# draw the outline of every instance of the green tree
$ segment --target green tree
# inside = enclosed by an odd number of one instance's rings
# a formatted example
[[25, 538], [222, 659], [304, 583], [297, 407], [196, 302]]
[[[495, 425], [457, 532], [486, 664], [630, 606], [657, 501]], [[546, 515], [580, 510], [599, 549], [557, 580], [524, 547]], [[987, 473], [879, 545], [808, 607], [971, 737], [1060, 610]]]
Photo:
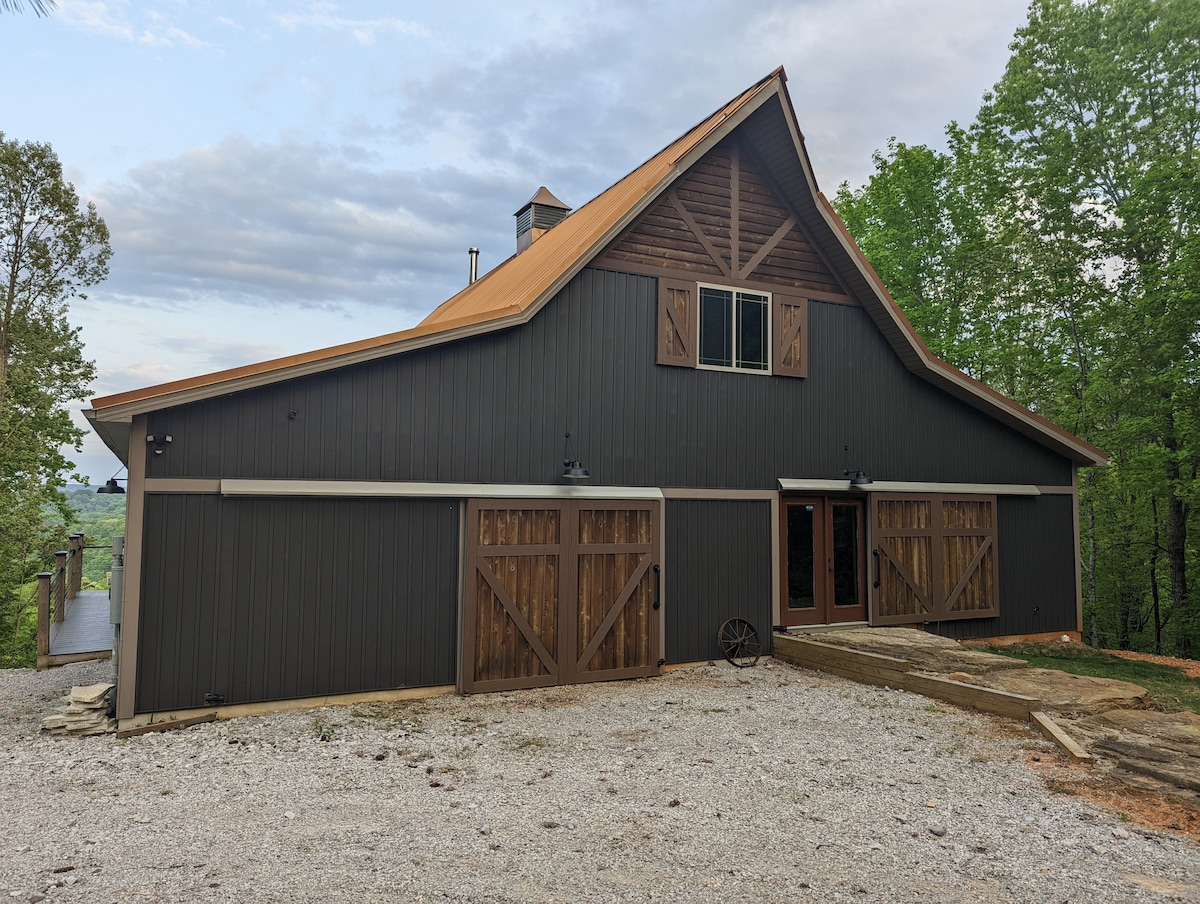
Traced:
[[1087, 250], [1077, 266], [1105, 274], [1110, 289], [1096, 354], [1110, 417], [1103, 434], [1150, 494], [1164, 503], [1149, 528], [1162, 534], [1176, 649], [1187, 655], [1200, 640], [1200, 631], [1189, 591], [1197, 553], [1188, 531], [1196, 495], [1200, 453], [1196, 426], [1200, 403], [1200, 113], [1200, 0], [1091, 0], [1039, 0], [1030, 7], [1029, 23], [1017, 32], [1006, 72], [979, 112], [980, 128], [1010, 162], [1010, 178], [1044, 235], [1059, 235]]
[[84, 431], [73, 425], [66, 403], [87, 396], [95, 366], [84, 358], [79, 333], [67, 320], [70, 301], [105, 278], [110, 254], [108, 230], [92, 204], [82, 208], [73, 186], [64, 180], [61, 165], [49, 145], [8, 140], [0, 132], [0, 614], [0, 625], [19, 635], [23, 623], [19, 613], [28, 607], [28, 581], [45, 566], [48, 549], [61, 544], [71, 515], [62, 489], [73, 466], [62, 450], [79, 447]]
[[1200, 484], [1200, 17], [1200, 0], [1034, 0], [1027, 24], [1017, 31], [1006, 70], [968, 130], [950, 124], [946, 154], [892, 140], [886, 154], [875, 154], [875, 174], [862, 189], [841, 188], [834, 203], [897, 300], [936, 354], [1111, 453], [1113, 468], [1083, 474], [1085, 604], [1097, 642], [1127, 647], [1172, 645], [1187, 656], [1200, 647], [1200, 617], [1190, 591], [1199, 577], [1200, 555], [1192, 526]]
[[[37, 16], [48, 16], [57, 6], [55, 0], [29, 0], [29, 6]], [[24, 3], [20, 0], [0, 0], [0, 11], [23, 12], [24, 8]]]

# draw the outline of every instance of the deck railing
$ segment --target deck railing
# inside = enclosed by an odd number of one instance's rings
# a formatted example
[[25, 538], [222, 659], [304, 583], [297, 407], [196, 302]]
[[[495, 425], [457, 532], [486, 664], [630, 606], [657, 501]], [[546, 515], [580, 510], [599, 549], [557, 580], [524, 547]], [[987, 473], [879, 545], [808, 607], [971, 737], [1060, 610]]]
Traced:
[[67, 549], [55, 553], [53, 570], [37, 574], [38, 612], [37, 651], [39, 658], [49, 655], [51, 627], [52, 623], [61, 623], [65, 620], [67, 603], [78, 595], [82, 586], [82, 561], [85, 544], [84, 533], [70, 535]]

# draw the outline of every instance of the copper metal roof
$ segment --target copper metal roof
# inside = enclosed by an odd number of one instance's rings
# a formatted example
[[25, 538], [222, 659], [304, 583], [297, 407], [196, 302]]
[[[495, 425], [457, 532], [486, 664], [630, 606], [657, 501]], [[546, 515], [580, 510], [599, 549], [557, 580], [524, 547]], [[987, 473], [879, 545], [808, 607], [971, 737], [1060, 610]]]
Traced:
[[937, 359], [922, 343], [817, 186], [786, 88], [786, 75], [780, 67], [687, 131], [684, 135], [546, 232], [536, 241], [440, 305], [414, 328], [364, 340], [94, 399], [92, 412], [84, 412], [119, 456], [118, 442], [104, 424], [126, 423], [134, 415], [367, 361], [526, 322], [688, 168], [729, 133], [762, 110], [751, 122], [758, 129], [765, 114], [773, 124], [776, 151], [785, 155], [789, 172], [781, 181], [800, 214], [824, 220], [829, 230], [822, 243], [833, 249], [870, 315], [910, 370], [1081, 464], [1107, 465], [1105, 453]]

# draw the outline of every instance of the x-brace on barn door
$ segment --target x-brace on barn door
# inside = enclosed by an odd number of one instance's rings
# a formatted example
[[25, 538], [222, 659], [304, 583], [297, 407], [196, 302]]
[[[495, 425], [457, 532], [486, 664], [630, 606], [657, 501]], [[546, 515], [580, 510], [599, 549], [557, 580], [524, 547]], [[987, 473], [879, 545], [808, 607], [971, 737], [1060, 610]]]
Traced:
[[659, 626], [659, 503], [651, 501], [594, 500], [473, 500], [467, 508], [466, 580], [460, 686], [464, 692], [480, 692], [645, 676], [658, 673], [661, 644]]

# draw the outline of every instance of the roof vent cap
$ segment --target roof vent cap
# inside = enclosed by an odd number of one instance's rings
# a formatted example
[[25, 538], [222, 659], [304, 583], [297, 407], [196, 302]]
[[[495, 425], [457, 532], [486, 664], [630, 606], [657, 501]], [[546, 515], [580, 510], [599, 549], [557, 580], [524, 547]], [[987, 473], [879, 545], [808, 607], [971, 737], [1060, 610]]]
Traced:
[[545, 186], [541, 186], [532, 198], [519, 210], [514, 215], [516, 219], [517, 251], [522, 251], [543, 234], [567, 216], [571, 209], [552, 194]]

